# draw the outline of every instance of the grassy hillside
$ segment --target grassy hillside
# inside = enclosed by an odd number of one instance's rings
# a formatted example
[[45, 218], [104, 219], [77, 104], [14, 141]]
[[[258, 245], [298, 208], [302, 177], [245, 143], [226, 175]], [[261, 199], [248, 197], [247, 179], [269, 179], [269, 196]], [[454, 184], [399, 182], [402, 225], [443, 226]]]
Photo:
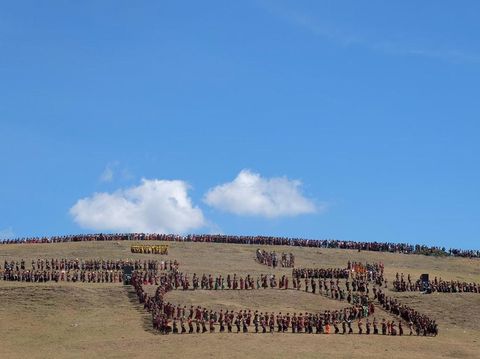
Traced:
[[[438, 320], [441, 334], [437, 337], [402, 337], [283, 334], [266, 335], [238, 334], [160, 335], [152, 330], [150, 316], [139, 304], [131, 287], [118, 284], [51, 283], [37, 284], [0, 281], [0, 325], [1, 337], [0, 358], [41, 357], [103, 357], [126, 358], [152, 356], [171, 356], [186, 358], [220, 357], [237, 358], [251, 357], [266, 358], [285, 358], [330, 356], [350, 358], [353, 354], [357, 357], [478, 358], [480, 351], [480, 295], [467, 293], [423, 295], [419, 293], [393, 293], [404, 302]], [[4, 245], [0, 247], [0, 261], [7, 259], [57, 258], [150, 259], [177, 259], [181, 264], [180, 270], [187, 273], [238, 274], [292, 274], [290, 269], [272, 269], [254, 261], [256, 246], [194, 243], [169, 243], [169, 256], [130, 254], [130, 242], [83, 242], [75, 243], [16, 245]], [[480, 282], [480, 261], [460, 258], [441, 258], [399, 254], [306, 248], [267, 246], [266, 250], [292, 252], [296, 255], [296, 267], [344, 267], [347, 261], [384, 262], [387, 280], [392, 283], [396, 272], [410, 273], [414, 279], [422, 273], [449, 279]], [[228, 308], [233, 309], [249, 308], [273, 311], [304, 310], [311, 311], [342, 308], [344, 304], [302, 292], [265, 290], [261, 291], [230, 291], [221, 293], [205, 291], [189, 292], [174, 291], [167, 294], [167, 299], [175, 303], [200, 305], [214, 309]]]

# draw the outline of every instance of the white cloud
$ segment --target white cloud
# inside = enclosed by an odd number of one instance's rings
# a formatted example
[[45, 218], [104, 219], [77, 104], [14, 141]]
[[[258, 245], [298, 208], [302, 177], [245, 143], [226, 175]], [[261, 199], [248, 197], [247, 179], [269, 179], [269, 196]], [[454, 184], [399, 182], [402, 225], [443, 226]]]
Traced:
[[101, 175], [100, 177], [100, 181], [103, 182], [111, 182], [113, 181], [116, 167], [118, 167], [118, 161], [116, 161], [114, 162], [108, 163]]
[[184, 233], [189, 230], [205, 226], [205, 219], [200, 208], [193, 206], [188, 194], [189, 185], [185, 182], [178, 180], [151, 180], [143, 179], [140, 185], [111, 193], [96, 193], [92, 196], [81, 199], [70, 209], [70, 213], [76, 223], [83, 227], [95, 230], [128, 231], [135, 232], [178, 233]]
[[242, 170], [233, 181], [211, 188], [205, 195], [204, 200], [207, 204], [218, 209], [240, 215], [248, 215], [261, 216], [270, 218], [284, 216], [292, 216], [315, 212], [317, 209], [314, 203], [303, 195], [300, 190], [301, 182], [297, 180], [290, 180], [286, 177], [262, 178], [258, 173], [254, 173], [248, 170]]
[[103, 182], [110, 182], [113, 180], [113, 176], [114, 176], [113, 170], [111, 167], [107, 166], [102, 173], [100, 177], [100, 180]]

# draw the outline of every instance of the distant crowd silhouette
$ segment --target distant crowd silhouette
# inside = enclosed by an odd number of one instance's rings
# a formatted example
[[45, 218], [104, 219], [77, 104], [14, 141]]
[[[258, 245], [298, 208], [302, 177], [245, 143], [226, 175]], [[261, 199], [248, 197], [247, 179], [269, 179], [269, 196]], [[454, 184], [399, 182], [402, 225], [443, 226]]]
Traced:
[[344, 249], [371, 251], [429, 255], [438, 256], [450, 256], [474, 258], [480, 258], [480, 250], [448, 249], [435, 246], [429, 246], [417, 244], [378, 242], [361, 242], [330, 239], [311, 239], [293, 238], [269, 236], [244, 236], [222, 235], [200, 234], [192, 234], [184, 236], [171, 234], [122, 233], [115, 234], [85, 234], [45, 237], [37, 237], [6, 239], [0, 242], [0, 244], [43, 243], [75, 242], [86, 241], [118, 241], [127, 240], [134, 241], [151, 240], [181, 242], [219, 243], [238, 244], [261, 245], [283, 245], [304, 247]]

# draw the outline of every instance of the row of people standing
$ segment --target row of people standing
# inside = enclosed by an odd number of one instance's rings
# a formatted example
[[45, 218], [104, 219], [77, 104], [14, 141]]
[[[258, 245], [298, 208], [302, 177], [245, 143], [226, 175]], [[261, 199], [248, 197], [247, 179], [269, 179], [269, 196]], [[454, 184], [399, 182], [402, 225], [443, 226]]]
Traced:
[[37, 270], [86, 270], [90, 271], [101, 270], [122, 270], [126, 266], [130, 266], [135, 270], [159, 270], [166, 269], [173, 266], [178, 266], [178, 262], [174, 261], [143, 260], [133, 259], [89, 259], [67, 258], [52, 258], [50, 259], [44, 258], [31, 259], [31, 266], [28, 268], [28, 261], [24, 259], [17, 260], [5, 259], [3, 268], [7, 270], [28, 270], [26, 269]]
[[388, 296], [380, 289], [376, 295], [379, 303], [386, 311], [403, 319], [409, 324], [412, 333], [413, 329], [418, 337], [420, 335], [427, 336], [434, 336], [438, 335], [438, 325], [435, 320], [417, 311], [411, 307], [402, 304], [395, 298]]
[[0, 244], [48, 243], [74, 242], [87, 241], [120, 241], [124, 240], [135, 241], [151, 240], [160, 241], [183, 242], [220, 243], [237, 244], [262, 245], [282, 245], [303, 247], [324, 248], [344, 249], [411, 254], [417, 254], [437, 256], [451, 256], [473, 258], [480, 258], [480, 250], [448, 249], [442, 247], [417, 244], [382, 242], [362, 242], [331, 239], [315, 239], [293, 238], [273, 236], [244, 236], [204, 234], [192, 234], [184, 236], [172, 234], [124, 233], [110, 234], [98, 233], [100, 234], [85, 234], [45, 237], [32, 237], [4, 239]]
[[396, 279], [393, 283], [394, 290], [399, 292], [414, 291], [441, 292], [439, 293], [480, 293], [480, 283], [453, 280], [447, 281], [436, 277], [432, 280], [424, 281], [420, 279], [413, 281], [410, 275], [410, 273], [406, 280], [402, 272], [401, 277], [397, 272]]
[[9, 281], [39, 283], [58, 282], [70, 282], [93, 283], [121, 283], [123, 280], [123, 271], [119, 270], [100, 270], [96, 271], [84, 270], [69, 270], [65, 271], [55, 270], [8, 270], [0, 270], [0, 280]]

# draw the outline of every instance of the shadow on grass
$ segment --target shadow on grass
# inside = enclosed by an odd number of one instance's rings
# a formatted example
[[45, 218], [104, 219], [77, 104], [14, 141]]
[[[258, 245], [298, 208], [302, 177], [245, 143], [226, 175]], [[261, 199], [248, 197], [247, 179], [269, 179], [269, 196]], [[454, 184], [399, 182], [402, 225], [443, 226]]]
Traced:
[[160, 335], [159, 331], [154, 330], [152, 323], [151, 315], [143, 306], [139, 301], [136, 293], [132, 285], [124, 285], [123, 288], [129, 300], [132, 305], [141, 316], [142, 318], [142, 325], [144, 330], [149, 333], [156, 335]]

